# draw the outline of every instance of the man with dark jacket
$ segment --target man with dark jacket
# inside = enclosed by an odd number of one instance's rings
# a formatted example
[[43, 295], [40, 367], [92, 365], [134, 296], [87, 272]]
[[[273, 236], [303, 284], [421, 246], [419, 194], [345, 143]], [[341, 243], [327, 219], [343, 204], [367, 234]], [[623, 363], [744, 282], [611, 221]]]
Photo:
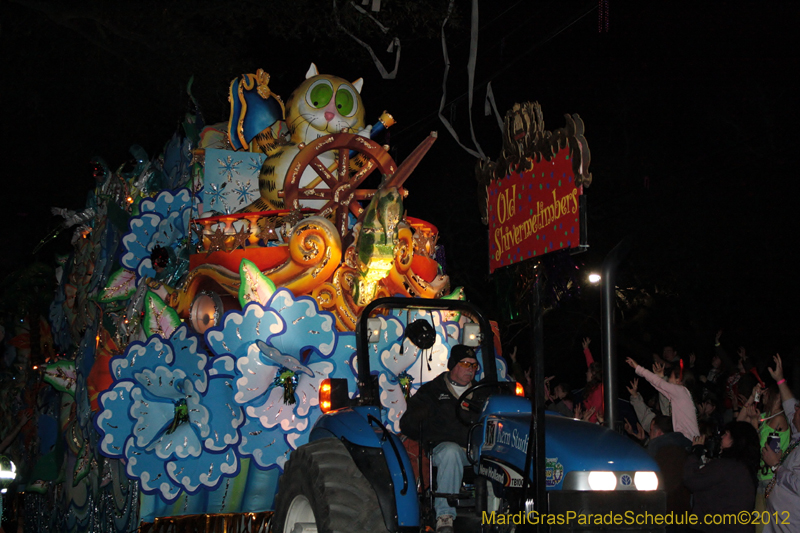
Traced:
[[[457, 419], [457, 410], [466, 408], [458, 404], [458, 398], [471, 386], [475, 384], [473, 379], [479, 367], [475, 352], [472, 348], [464, 345], [456, 345], [451, 350], [448, 362], [448, 371], [425, 384], [409, 399], [406, 410], [400, 422], [401, 431], [407, 436], [424, 444], [432, 443], [431, 462], [438, 468], [437, 479], [437, 493], [459, 494], [462, 481], [463, 467], [469, 464], [465, 450], [468, 438], [468, 427]], [[435, 506], [437, 521], [437, 533], [453, 533], [453, 522], [457, 511], [448, 502], [446, 498], [435, 498]]]

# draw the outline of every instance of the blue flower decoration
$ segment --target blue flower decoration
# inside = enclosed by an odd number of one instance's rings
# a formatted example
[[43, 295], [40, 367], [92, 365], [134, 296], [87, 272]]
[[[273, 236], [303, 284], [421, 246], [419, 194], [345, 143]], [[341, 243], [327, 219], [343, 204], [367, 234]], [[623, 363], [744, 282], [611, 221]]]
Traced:
[[155, 247], [173, 248], [178, 256], [178, 249], [186, 245], [186, 238], [190, 231], [190, 220], [197, 201], [188, 189], [184, 188], [175, 192], [163, 191], [154, 198], [142, 200], [139, 206], [139, 215], [131, 218], [129, 222], [129, 231], [122, 238], [123, 255], [120, 262], [123, 267], [137, 273], [137, 281], [143, 277], [156, 277], [156, 272], [152, 265], [150, 255]]
[[209, 330], [206, 334], [207, 345], [219, 356], [230, 355], [236, 359], [235, 401], [245, 409], [247, 419], [241, 431], [242, 439], [237, 451], [243, 456], [251, 457], [259, 467], [266, 469], [277, 467], [282, 468], [288, 454], [297, 444], [306, 440], [312, 423], [320, 413], [318, 406], [319, 382], [328, 377], [337, 377], [337, 366], [330, 356], [335, 353], [339, 335], [335, 328], [335, 318], [329, 313], [320, 311], [315, 300], [308, 297], [295, 297], [285, 288], [274, 293], [265, 306], [254, 302], [246, 305], [242, 311], [232, 311], [226, 314], [220, 326]]
[[124, 356], [112, 359], [111, 368], [116, 384], [99, 398], [102, 408], [95, 420], [95, 425], [101, 436], [100, 452], [107, 457], [125, 459], [128, 477], [139, 480], [142, 491], [148, 494], [158, 494], [164, 501], [173, 502], [183, 491], [193, 494], [203, 488], [211, 490], [218, 488], [224, 477], [234, 477], [239, 471], [239, 459], [235, 450], [240, 441], [239, 428], [244, 421], [244, 413], [234, 400], [234, 360], [224, 356], [211, 360], [199, 349], [197, 336], [182, 324], [168, 340], [154, 335], [144, 343], [132, 342]]

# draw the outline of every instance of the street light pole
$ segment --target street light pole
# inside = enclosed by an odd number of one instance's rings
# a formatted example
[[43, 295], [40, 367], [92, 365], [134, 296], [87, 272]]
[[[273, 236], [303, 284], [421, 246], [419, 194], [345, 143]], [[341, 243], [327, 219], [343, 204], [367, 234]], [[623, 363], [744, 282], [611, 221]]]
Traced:
[[605, 376], [604, 393], [605, 416], [604, 425], [613, 430], [620, 432], [622, 423], [619, 419], [617, 403], [617, 390], [618, 386], [615, 317], [614, 311], [616, 292], [616, 272], [619, 265], [628, 254], [631, 248], [630, 239], [626, 237], [615, 246], [607, 256], [603, 263], [602, 270], [602, 293], [601, 326], [603, 371]]

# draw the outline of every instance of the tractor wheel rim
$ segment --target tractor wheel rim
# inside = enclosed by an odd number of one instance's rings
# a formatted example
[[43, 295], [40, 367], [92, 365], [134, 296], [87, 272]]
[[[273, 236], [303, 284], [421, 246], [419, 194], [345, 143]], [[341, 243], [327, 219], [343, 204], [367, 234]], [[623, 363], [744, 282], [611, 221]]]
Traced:
[[283, 533], [292, 533], [317, 532], [314, 512], [308, 499], [302, 495], [297, 495], [292, 501], [287, 512], [286, 519], [284, 523]]

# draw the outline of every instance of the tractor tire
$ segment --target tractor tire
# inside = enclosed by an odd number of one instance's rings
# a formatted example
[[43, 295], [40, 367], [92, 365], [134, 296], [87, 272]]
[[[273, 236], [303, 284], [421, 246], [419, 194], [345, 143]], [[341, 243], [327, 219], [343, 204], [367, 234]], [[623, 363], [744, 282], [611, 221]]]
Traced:
[[327, 438], [308, 443], [293, 451], [279, 482], [272, 533], [298, 533], [309, 531], [324, 533], [379, 533], [387, 531], [377, 498], [370, 483], [358, 469], [344, 445], [337, 438]]

